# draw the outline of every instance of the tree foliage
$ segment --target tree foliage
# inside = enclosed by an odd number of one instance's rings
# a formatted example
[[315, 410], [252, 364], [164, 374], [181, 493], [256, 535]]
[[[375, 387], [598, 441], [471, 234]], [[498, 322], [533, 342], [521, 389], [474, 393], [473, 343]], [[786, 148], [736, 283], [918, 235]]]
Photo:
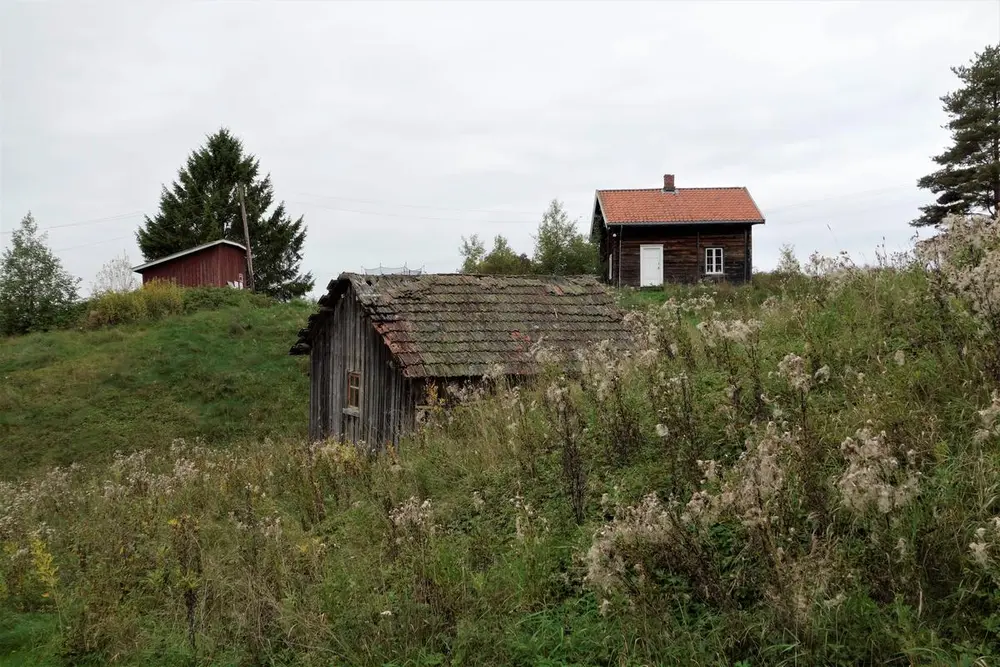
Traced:
[[942, 97], [943, 106], [950, 119], [946, 126], [951, 132], [952, 146], [933, 159], [941, 168], [919, 179], [918, 186], [937, 195], [935, 203], [921, 207], [922, 215], [911, 223], [915, 226], [936, 225], [950, 214], [985, 213], [994, 217], [1000, 207], [1000, 45], [986, 48], [982, 53], [976, 53], [969, 66], [951, 68], [962, 82], [959, 89]]
[[464, 258], [461, 272], [470, 274], [503, 275], [529, 274], [533, 272], [532, 260], [524, 254], [519, 255], [513, 250], [504, 236], [498, 234], [494, 239], [493, 249], [487, 252], [484, 244], [477, 235], [473, 235], [468, 239], [463, 237], [460, 251]]
[[590, 274], [598, 272], [597, 250], [594, 244], [586, 237], [578, 231], [576, 223], [571, 220], [559, 200], [553, 200], [544, 214], [536, 235], [533, 261], [535, 272], [550, 275]]
[[127, 253], [123, 252], [120, 256], [116, 256], [104, 264], [95, 277], [92, 293], [96, 296], [111, 292], [118, 293], [130, 292], [138, 288], [140, 284], [137, 275], [132, 269], [132, 265]]
[[39, 236], [37, 224], [30, 211], [13, 232], [10, 246], [0, 256], [0, 333], [6, 335], [48, 330], [62, 324], [67, 312], [77, 299], [79, 279], [72, 276], [64, 270], [60, 261], [47, 246], [45, 234]]
[[463, 237], [460, 252], [463, 258], [462, 272], [495, 275], [541, 274], [548, 275], [568, 275], [597, 273], [597, 249], [583, 234], [579, 233], [575, 222], [570, 220], [559, 200], [553, 200], [543, 215], [537, 234], [533, 237], [535, 241], [534, 255], [530, 258], [524, 253], [518, 254], [510, 245], [505, 236], [496, 235], [493, 247], [488, 253], [484, 243], [476, 234], [468, 238]]
[[291, 219], [281, 201], [274, 207], [274, 195], [270, 175], [260, 176], [259, 161], [251, 154], [245, 152], [242, 142], [227, 129], [223, 128], [207, 138], [205, 145], [191, 153], [170, 189], [163, 186], [158, 214], [152, 218], [146, 217], [144, 225], [137, 233], [137, 240], [146, 262], [202, 244], [221, 239], [244, 243], [244, 234], [237, 186], [243, 186], [253, 262], [255, 290], [279, 298], [286, 299], [303, 295], [312, 288], [314, 281], [311, 273], [301, 274], [300, 269], [305, 232], [303, 218]]

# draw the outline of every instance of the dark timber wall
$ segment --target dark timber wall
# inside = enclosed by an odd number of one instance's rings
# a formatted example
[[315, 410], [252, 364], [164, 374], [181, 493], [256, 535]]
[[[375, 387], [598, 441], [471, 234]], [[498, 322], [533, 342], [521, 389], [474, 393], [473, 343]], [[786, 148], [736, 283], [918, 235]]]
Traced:
[[[603, 278], [612, 284], [624, 286], [640, 286], [640, 246], [650, 244], [663, 244], [663, 282], [695, 282], [705, 279], [722, 279], [734, 283], [744, 283], [752, 277], [752, 225], [720, 224], [704, 225], [686, 224], [669, 226], [659, 225], [635, 225], [613, 226], [603, 233], [600, 242]], [[705, 274], [705, 250], [708, 246], [724, 248], [724, 275]], [[613, 255], [611, 280], [608, 280], [608, 254]], [[618, 234], [618, 238], [612, 238], [611, 233]]]
[[[414, 427], [417, 396], [416, 383], [405, 378], [392, 361], [389, 350], [358, 304], [353, 289], [349, 289], [337, 302], [331, 317], [327, 318], [314, 339], [311, 351], [310, 438], [316, 440], [330, 437], [349, 442], [362, 443], [373, 449], [381, 448], [388, 444], [398, 444], [400, 437]], [[349, 372], [358, 372], [360, 376], [359, 408], [353, 410], [347, 406], [347, 385]]]
[[169, 280], [186, 287], [211, 286], [224, 287], [231, 283], [243, 283], [246, 266], [246, 256], [243, 250], [227, 244], [220, 244], [150, 267], [142, 272], [143, 284], [155, 280]]

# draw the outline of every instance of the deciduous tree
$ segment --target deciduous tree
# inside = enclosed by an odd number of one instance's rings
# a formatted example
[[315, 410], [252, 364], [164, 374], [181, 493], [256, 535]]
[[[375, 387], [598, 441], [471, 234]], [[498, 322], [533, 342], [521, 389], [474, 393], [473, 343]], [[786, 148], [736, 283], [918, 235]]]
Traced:
[[575, 222], [571, 220], [559, 200], [552, 200], [542, 219], [535, 237], [535, 246], [533, 260], [534, 269], [536, 273], [551, 275], [592, 274], [598, 272], [597, 251], [595, 245], [579, 231]]
[[498, 234], [494, 239], [494, 247], [487, 253], [484, 245], [477, 235], [473, 235], [469, 240], [463, 238], [463, 243], [460, 251], [464, 258], [462, 273], [468, 273], [494, 275], [508, 275], [529, 274], [533, 272], [532, 260], [524, 254], [519, 255], [513, 250], [504, 236]]
[[104, 264], [95, 277], [92, 293], [98, 295], [110, 292], [116, 292], [120, 293], [132, 291], [138, 288], [140, 284], [137, 274], [132, 269], [132, 265], [127, 253], [123, 252], [120, 256], [116, 256]]
[[553, 200], [544, 214], [534, 237], [535, 243], [534, 256], [529, 258], [525, 253], [518, 254], [510, 245], [506, 237], [499, 235], [494, 238], [493, 248], [488, 253], [482, 240], [476, 234], [468, 238], [463, 237], [460, 252], [463, 258], [462, 273], [469, 273], [518, 275], [523, 274], [566, 275], [597, 273], [598, 267], [596, 247], [578, 230], [575, 222], [570, 220], [559, 200]]
[[46, 236], [38, 234], [37, 224], [30, 211], [13, 232], [10, 246], [0, 255], [0, 333], [7, 335], [41, 331], [56, 327], [62, 323], [69, 309], [77, 299], [79, 279], [72, 276], [64, 270], [60, 261], [46, 245]]

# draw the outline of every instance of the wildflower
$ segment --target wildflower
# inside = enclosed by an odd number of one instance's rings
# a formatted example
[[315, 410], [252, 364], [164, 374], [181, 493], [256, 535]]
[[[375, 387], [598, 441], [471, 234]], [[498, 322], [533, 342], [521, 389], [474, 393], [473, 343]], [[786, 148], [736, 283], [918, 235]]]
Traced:
[[662, 424], [657, 424], [655, 428], [657, 436], [661, 438], [666, 438], [669, 434], [669, 429], [666, 425]]
[[974, 561], [982, 567], [986, 567], [989, 562], [989, 556], [987, 552], [989, 546], [985, 539], [985, 529], [981, 527], [975, 531], [975, 540], [968, 545]]
[[809, 391], [810, 387], [810, 377], [805, 368], [805, 360], [801, 357], [793, 353], [789, 353], [778, 363], [778, 371], [779, 375], [786, 379], [791, 387], [804, 393]]
[[393, 614], [391, 610], [382, 610], [384, 611], [380, 612], [380, 616], [385, 617], [391, 617]]
[[429, 499], [419, 502], [417, 498], [411, 496], [408, 500], [394, 508], [389, 514], [390, 520], [396, 529], [400, 531], [401, 535], [397, 537], [397, 542], [408, 541], [420, 541], [433, 534], [434, 530], [432, 516], [432, 505]]
[[911, 471], [903, 472], [899, 470], [899, 461], [893, 457], [885, 440], [885, 433], [873, 433], [867, 428], [858, 430], [855, 437], [845, 439], [840, 446], [848, 465], [835, 484], [841, 492], [842, 504], [849, 509], [860, 513], [873, 506], [884, 514], [906, 504], [916, 494], [919, 474]]
[[895, 363], [899, 366], [903, 366], [905, 363], [905, 355], [903, 350], [897, 350], [894, 355], [894, 359]]

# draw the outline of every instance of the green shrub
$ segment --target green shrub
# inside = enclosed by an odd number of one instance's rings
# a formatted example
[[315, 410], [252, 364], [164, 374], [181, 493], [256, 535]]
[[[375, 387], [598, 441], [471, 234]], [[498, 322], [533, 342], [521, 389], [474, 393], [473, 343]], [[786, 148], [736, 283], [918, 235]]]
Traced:
[[166, 316], [183, 312], [184, 306], [183, 289], [172, 282], [155, 280], [143, 285], [140, 289], [129, 292], [107, 292], [95, 298], [90, 305], [86, 323], [89, 328], [94, 328], [156, 320]]
[[184, 310], [184, 289], [171, 282], [155, 280], [145, 284], [138, 291], [145, 305], [145, 315], [148, 320], [156, 320], [168, 315], [178, 314]]
[[170, 315], [208, 310], [217, 310], [230, 307], [251, 308], [268, 307], [277, 303], [271, 297], [228, 287], [205, 287], [185, 288], [168, 281], [154, 280], [131, 292], [106, 292], [87, 302], [82, 302], [69, 311], [64, 319], [70, 320], [81, 311], [87, 313], [83, 323], [90, 328], [157, 320]]
[[274, 304], [275, 300], [265, 295], [255, 293], [245, 290], [226, 287], [198, 287], [183, 289], [183, 304], [184, 312], [193, 312], [203, 310], [215, 310], [227, 307], [266, 307]]

